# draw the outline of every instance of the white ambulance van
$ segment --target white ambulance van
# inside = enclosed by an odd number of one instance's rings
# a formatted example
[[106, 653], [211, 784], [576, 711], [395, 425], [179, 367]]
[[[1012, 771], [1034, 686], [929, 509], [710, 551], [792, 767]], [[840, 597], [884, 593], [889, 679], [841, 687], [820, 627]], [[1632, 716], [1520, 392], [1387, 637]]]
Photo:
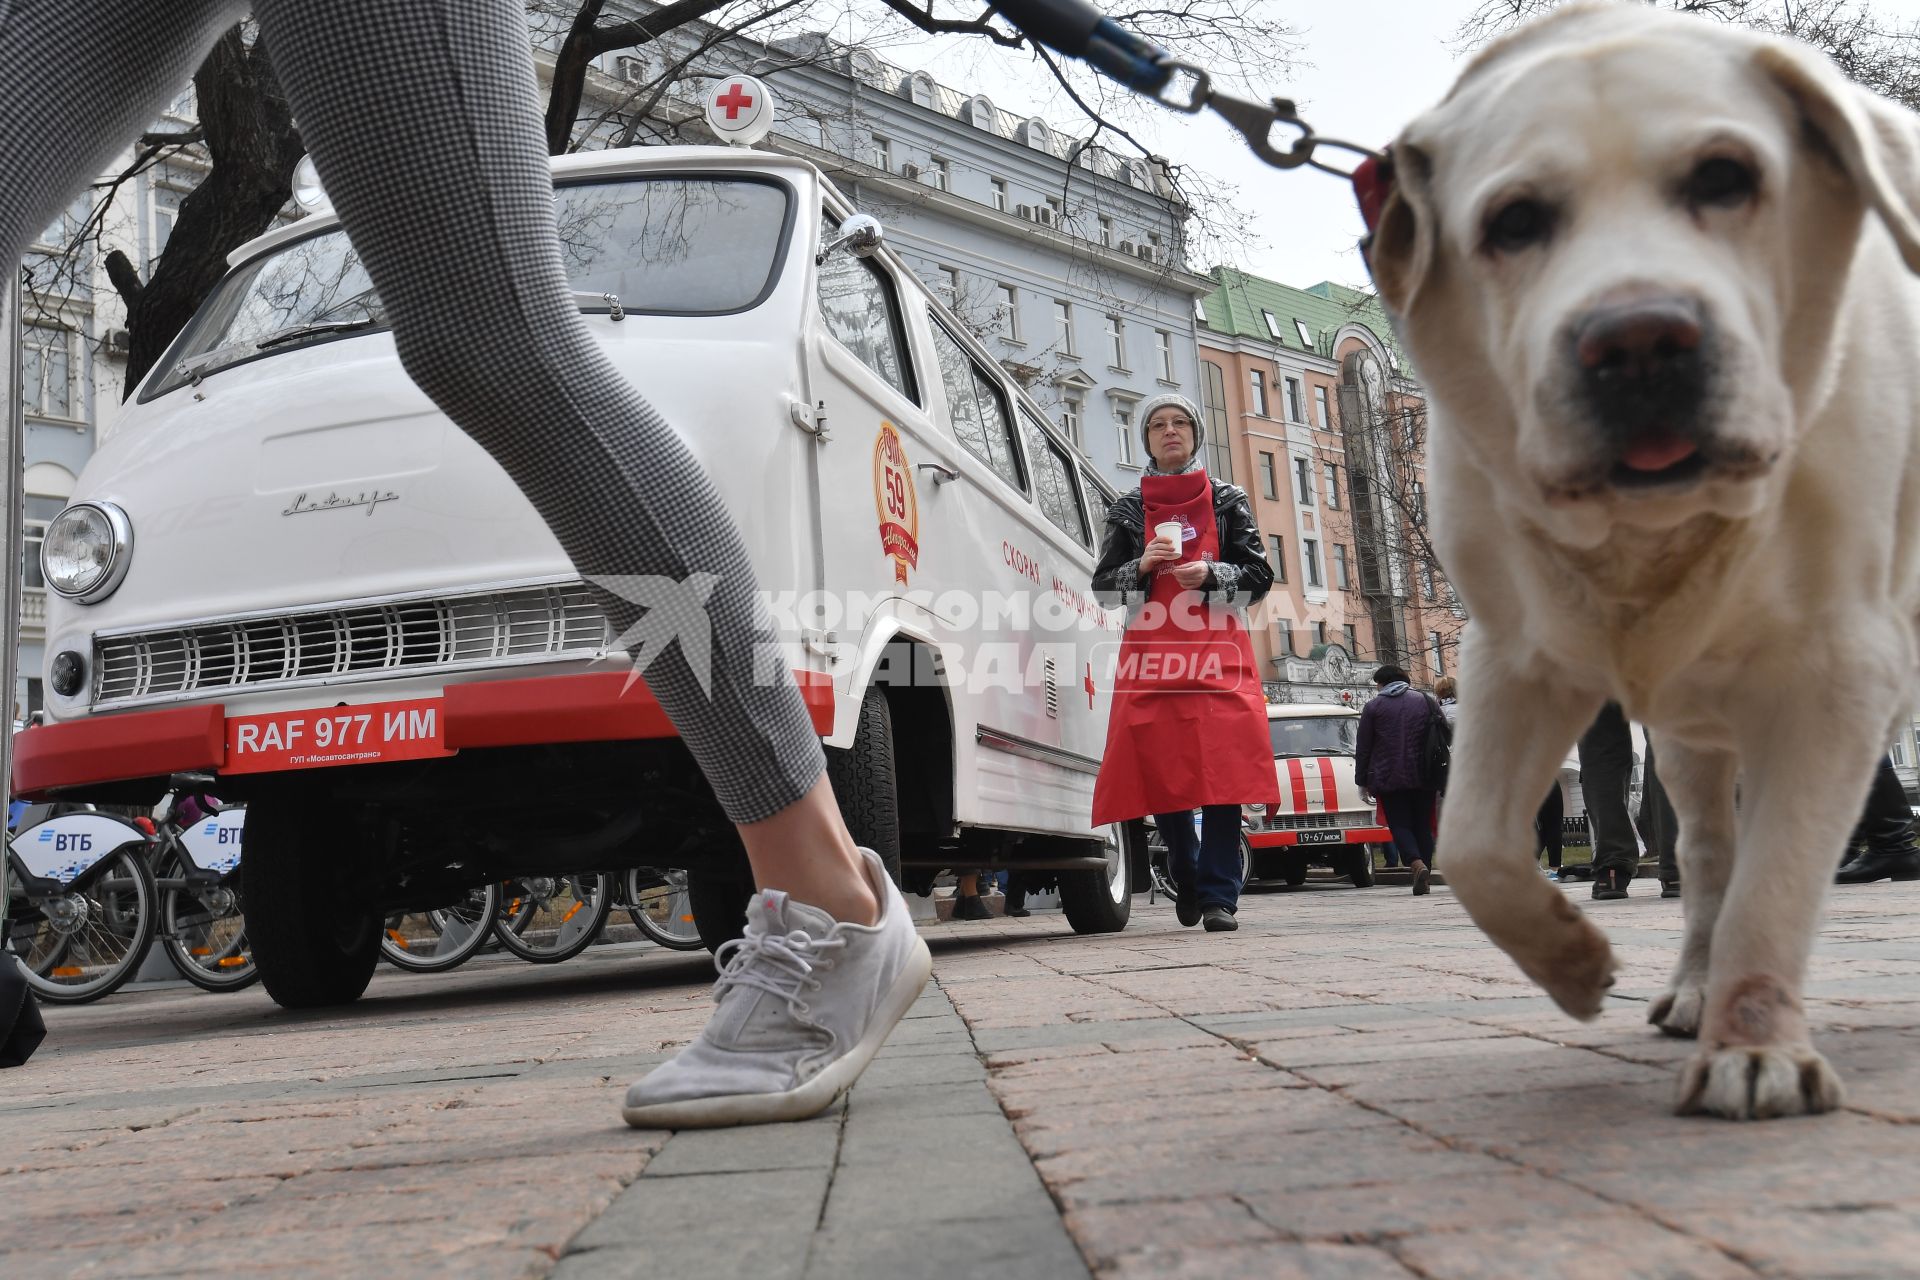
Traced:
[[[336, 220], [324, 212], [273, 231], [232, 254], [232, 269], [140, 387], [48, 534], [47, 723], [18, 735], [14, 786], [22, 796], [149, 803], [175, 772], [211, 773], [222, 799], [246, 802], [244, 905], [266, 988], [288, 1007], [351, 1001], [370, 980], [383, 914], [440, 904], [487, 880], [651, 865], [688, 868], [703, 935], [714, 945], [737, 930], [750, 883], [738, 844], [674, 732], [543, 523], [503, 472], [419, 392], [401, 369], [379, 302]], [[1087, 825], [1111, 693], [1100, 676], [1124, 620], [1093, 602], [1087, 586], [1110, 492], [1000, 367], [882, 242], [883, 234], [807, 162], [736, 147], [666, 147], [569, 155], [553, 161], [563, 250], [590, 326], [612, 360], [685, 436], [742, 528], [856, 836], [895, 863], [905, 886], [925, 892], [940, 870], [1012, 867], [1056, 887], [1078, 931], [1120, 930], [1145, 867], [1144, 831]]]

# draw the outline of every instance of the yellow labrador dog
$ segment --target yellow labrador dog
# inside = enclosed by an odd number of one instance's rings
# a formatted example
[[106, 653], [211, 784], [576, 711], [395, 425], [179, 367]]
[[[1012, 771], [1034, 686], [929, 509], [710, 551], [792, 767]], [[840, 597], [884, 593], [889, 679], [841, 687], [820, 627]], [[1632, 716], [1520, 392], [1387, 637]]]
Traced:
[[1681, 961], [1650, 1020], [1700, 1044], [1680, 1080], [1678, 1109], [1741, 1118], [1828, 1111], [1840, 1104], [1840, 1081], [1809, 1040], [1800, 993], [1823, 898], [1895, 719], [1912, 705], [1920, 637], [1920, 454], [1915, 435], [1920, 359], [1920, 120], [1851, 86], [1828, 62], [1801, 46], [1631, 3], [1567, 8], [1486, 50], [1443, 101], [1400, 136], [1370, 262], [1431, 395], [1434, 529], [1445, 566], [1473, 617], [1460, 671], [1460, 729], [1441, 834], [1449, 882], [1476, 922], [1573, 1016], [1597, 1016], [1614, 967], [1605, 934], [1536, 873], [1530, 821], [1566, 750], [1610, 697], [1652, 728], [1661, 773], [1679, 818], [1687, 932]]

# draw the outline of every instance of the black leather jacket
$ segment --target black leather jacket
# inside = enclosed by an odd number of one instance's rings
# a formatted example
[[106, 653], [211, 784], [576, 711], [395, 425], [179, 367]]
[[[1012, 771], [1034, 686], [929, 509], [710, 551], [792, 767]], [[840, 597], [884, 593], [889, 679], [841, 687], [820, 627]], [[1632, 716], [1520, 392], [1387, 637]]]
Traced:
[[[1220, 553], [1201, 592], [1218, 603], [1248, 606], [1268, 593], [1274, 577], [1244, 489], [1210, 476]], [[1138, 488], [1116, 500], [1110, 507], [1102, 551], [1090, 584], [1097, 599], [1109, 607], [1132, 608], [1144, 602], [1150, 584], [1142, 580], [1137, 566], [1146, 542], [1142, 496]]]

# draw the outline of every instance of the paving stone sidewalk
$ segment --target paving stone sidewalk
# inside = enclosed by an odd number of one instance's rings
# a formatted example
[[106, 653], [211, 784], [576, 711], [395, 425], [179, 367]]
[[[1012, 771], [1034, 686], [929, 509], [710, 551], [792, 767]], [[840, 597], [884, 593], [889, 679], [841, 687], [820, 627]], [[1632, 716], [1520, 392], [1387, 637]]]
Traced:
[[938, 979], [844, 1105], [808, 1124], [714, 1133], [637, 1133], [619, 1123], [616, 1103], [627, 1080], [695, 1032], [706, 1016], [707, 961], [636, 944], [600, 947], [557, 969], [485, 957], [448, 976], [381, 973], [360, 1005], [326, 1014], [285, 1015], [256, 991], [217, 997], [179, 986], [126, 992], [93, 1006], [49, 1010], [50, 1042], [27, 1068], [0, 1075], [0, 1277], [133, 1276], [235, 1272], [312, 1275], [898, 1277], [1913, 1276], [1920, 1267], [1920, 884], [1838, 889], [1815, 961], [1810, 1016], [1850, 1095], [1838, 1116], [1744, 1125], [1667, 1115], [1674, 1068], [1689, 1048], [1643, 1026], [1678, 943], [1679, 906], [1642, 881], [1628, 902], [1591, 904], [1626, 964], [1606, 1015], [1584, 1027], [1553, 1011], [1474, 930], [1449, 894], [1322, 886], [1250, 897], [1231, 936], [1178, 929], [1167, 906], [1137, 898], [1134, 924], [1120, 936], [1074, 938], [1059, 916], [929, 927]]

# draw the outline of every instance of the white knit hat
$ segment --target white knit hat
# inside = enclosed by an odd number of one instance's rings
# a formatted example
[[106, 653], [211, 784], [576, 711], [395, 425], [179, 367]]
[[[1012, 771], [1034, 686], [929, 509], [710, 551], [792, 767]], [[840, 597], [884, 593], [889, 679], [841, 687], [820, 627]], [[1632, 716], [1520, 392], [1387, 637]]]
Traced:
[[1148, 438], [1148, 425], [1156, 409], [1169, 406], [1178, 408], [1186, 414], [1194, 426], [1193, 455], [1200, 456], [1205, 439], [1205, 431], [1200, 410], [1193, 402], [1178, 394], [1166, 393], [1148, 398], [1139, 405], [1140, 439], [1148, 457], [1152, 456], [1151, 444]]

